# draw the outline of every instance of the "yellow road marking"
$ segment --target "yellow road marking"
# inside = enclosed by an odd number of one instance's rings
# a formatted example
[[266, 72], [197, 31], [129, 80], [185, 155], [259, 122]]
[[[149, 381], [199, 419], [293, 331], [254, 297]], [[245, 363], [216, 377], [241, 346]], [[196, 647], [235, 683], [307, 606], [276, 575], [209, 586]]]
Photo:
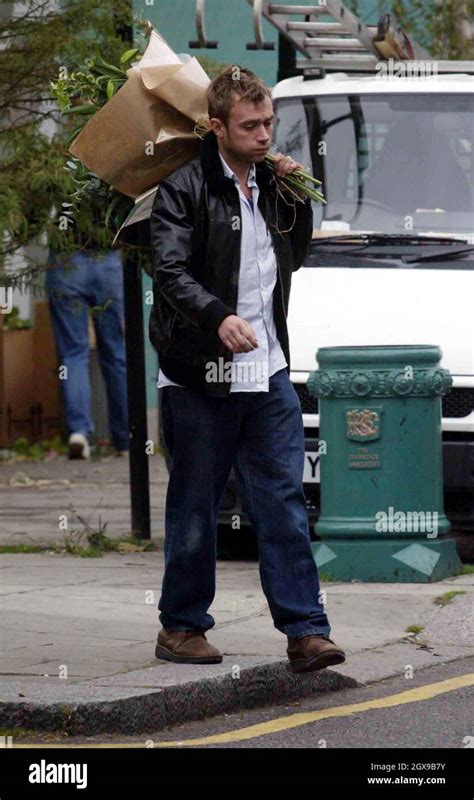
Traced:
[[[222, 744], [238, 742], [276, 733], [328, 718], [342, 717], [374, 709], [388, 708], [407, 703], [418, 702], [431, 699], [441, 694], [474, 685], [474, 672], [408, 690], [381, 698], [377, 698], [361, 702], [309, 712], [297, 713], [231, 731], [193, 739], [154, 742], [154, 748], [165, 747], [177, 747]], [[141, 748], [147, 745], [142, 743], [109, 743], [95, 744], [16, 744], [14, 748], [32, 748], [36, 747], [53, 748]], [[144, 738], [148, 739], [145, 733]]]

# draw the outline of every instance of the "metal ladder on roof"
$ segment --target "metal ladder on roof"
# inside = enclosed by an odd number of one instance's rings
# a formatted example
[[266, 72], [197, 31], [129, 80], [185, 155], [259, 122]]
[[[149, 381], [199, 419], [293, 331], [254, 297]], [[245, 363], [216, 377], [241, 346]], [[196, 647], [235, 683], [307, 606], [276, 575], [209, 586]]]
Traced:
[[[270, 22], [293, 46], [304, 58], [296, 59], [296, 66], [309, 76], [327, 71], [373, 72], [381, 61], [392, 59], [398, 61], [408, 60], [433, 61], [430, 53], [405, 33], [390, 14], [382, 14], [377, 26], [367, 26], [343, 3], [338, 0], [324, 0], [306, 5], [273, 3], [268, 0], [246, 0], [252, 7], [254, 40], [246, 45], [248, 50], [275, 50], [275, 43], [266, 41], [263, 31], [263, 20]], [[207, 38], [205, 23], [205, 0], [196, 0], [196, 19], [197, 39], [188, 43], [191, 48], [217, 48], [218, 42]], [[436, 60], [438, 72], [474, 72], [474, 62], [445, 61]], [[294, 18], [304, 16], [303, 20]]]
[[[422, 58], [430, 58], [430, 54], [416, 43], [410, 41], [406, 35], [397, 31], [392, 24], [390, 15], [386, 14], [381, 17], [378, 27], [367, 26], [346, 6], [338, 0], [326, 0], [307, 5], [277, 4], [260, 0], [247, 0], [253, 7], [254, 28], [257, 42], [261, 37], [261, 18], [266, 19], [291, 41], [296, 49], [305, 56], [303, 61], [297, 62], [297, 66], [305, 68], [372, 71], [380, 60], [391, 56], [399, 59]], [[290, 19], [295, 16], [304, 16], [304, 21]], [[332, 21], [320, 21], [321, 17], [332, 17]]]

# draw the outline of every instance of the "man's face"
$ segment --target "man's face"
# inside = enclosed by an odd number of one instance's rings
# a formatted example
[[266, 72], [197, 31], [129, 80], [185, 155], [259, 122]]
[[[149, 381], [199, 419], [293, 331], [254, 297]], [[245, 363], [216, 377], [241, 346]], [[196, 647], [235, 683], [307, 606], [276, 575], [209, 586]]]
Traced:
[[234, 93], [234, 99], [228, 121], [227, 126], [217, 118], [212, 118], [211, 122], [212, 128], [216, 134], [223, 148], [235, 158], [246, 163], [262, 162], [271, 145], [273, 121], [273, 103], [269, 97], [258, 103], [241, 100], [238, 95]]

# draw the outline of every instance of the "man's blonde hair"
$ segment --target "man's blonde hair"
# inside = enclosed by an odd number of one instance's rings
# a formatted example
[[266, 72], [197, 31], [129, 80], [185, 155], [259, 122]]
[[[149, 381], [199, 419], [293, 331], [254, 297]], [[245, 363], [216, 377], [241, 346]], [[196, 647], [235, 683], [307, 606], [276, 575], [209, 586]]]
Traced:
[[251, 71], [238, 65], [232, 65], [227, 67], [212, 81], [207, 90], [207, 98], [209, 118], [218, 118], [227, 126], [231, 109], [236, 94], [245, 100], [256, 103], [263, 101], [267, 97], [272, 98], [271, 91], [259, 77]]

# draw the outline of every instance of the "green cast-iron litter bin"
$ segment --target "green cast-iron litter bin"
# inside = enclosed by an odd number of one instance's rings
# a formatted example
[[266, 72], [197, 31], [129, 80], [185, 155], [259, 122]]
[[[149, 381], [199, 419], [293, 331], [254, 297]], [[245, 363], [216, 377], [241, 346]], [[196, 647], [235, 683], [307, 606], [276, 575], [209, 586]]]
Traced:
[[431, 582], [462, 573], [454, 539], [447, 537], [451, 525], [444, 513], [441, 420], [441, 397], [453, 383], [449, 371], [440, 367], [441, 349], [430, 345], [326, 347], [317, 350], [318, 370], [311, 373], [307, 384], [309, 393], [318, 397], [320, 417], [321, 515], [314, 528], [321, 540], [311, 545], [319, 571], [324, 575], [337, 580], [408, 582]]

